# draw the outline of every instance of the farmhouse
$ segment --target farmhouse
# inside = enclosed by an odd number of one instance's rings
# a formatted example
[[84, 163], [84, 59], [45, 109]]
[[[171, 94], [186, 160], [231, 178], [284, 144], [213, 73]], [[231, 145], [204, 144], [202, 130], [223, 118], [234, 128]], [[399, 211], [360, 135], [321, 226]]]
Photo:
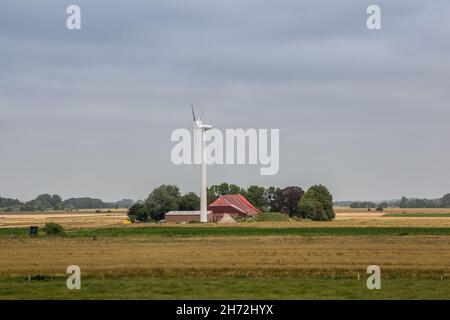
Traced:
[[212, 211], [213, 222], [217, 222], [221, 220], [225, 214], [227, 214], [234, 218], [239, 217], [252, 217], [257, 215], [261, 211], [256, 208], [246, 199], [240, 194], [235, 195], [223, 195], [208, 206], [208, 211]]
[[[246, 199], [242, 195], [238, 194], [236, 195], [223, 195], [208, 206], [207, 217], [207, 222], [218, 222], [225, 217], [225, 221], [229, 222], [229, 220], [234, 221], [230, 218], [243, 217], [254, 217], [261, 211], [256, 208]], [[178, 222], [178, 223], [200, 222], [201, 211], [171, 211], [165, 214], [165, 222]]]

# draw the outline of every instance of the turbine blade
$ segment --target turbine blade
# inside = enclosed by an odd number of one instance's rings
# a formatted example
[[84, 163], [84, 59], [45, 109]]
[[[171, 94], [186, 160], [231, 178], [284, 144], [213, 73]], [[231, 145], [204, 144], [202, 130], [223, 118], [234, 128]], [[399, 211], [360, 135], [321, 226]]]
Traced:
[[195, 112], [194, 111], [194, 107], [192, 103], [191, 102], [191, 106], [192, 114], [194, 122], [196, 121]]
[[200, 121], [202, 121], [203, 116], [204, 112], [204, 110], [202, 110], [199, 120]]

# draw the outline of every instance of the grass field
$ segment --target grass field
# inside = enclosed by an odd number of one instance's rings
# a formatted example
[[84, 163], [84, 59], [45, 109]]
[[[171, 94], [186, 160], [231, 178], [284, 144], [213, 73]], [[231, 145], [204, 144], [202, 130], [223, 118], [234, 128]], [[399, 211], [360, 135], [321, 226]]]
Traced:
[[97, 279], [82, 279], [82, 286], [81, 290], [68, 291], [65, 287], [66, 278], [57, 278], [40, 281], [17, 278], [0, 281], [0, 299], [219, 299], [322, 299], [441, 299], [445, 297], [450, 297], [450, 284], [448, 280], [419, 279], [415, 280], [394, 279], [382, 280], [382, 290], [368, 290], [365, 283], [365, 279], [344, 279], [281, 277], [201, 277], [183, 276], [181, 277], [128, 277]]
[[[0, 299], [82, 299], [205, 299], [374, 299], [450, 299], [450, 218], [443, 216], [402, 217], [385, 217], [381, 214], [369, 215], [358, 212], [340, 212], [334, 222], [280, 221], [252, 222], [229, 225], [204, 224], [167, 225], [149, 224], [123, 225], [121, 213], [112, 213], [117, 221], [108, 220], [107, 225], [101, 223], [103, 214], [95, 216], [84, 212], [78, 219], [96, 220], [91, 226], [76, 227], [73, 215], [62, 217], [69, 227], [65, 237], [46, 236], [42, 231], [37, 238], [28, 238], [28, 230], [22, 223], [31, 217], [18, 217], [21, 228], [0, 227]], [[66, 267], [73, 264], [80, 266], [82, 275], [82, 291], [70, 291], [65, 287]], [[382, 272], [382, 290], [372, 291], [365, 286], [367, 265], [380, 265]], [[55, 216], [42, 214], [39, 221], [52, 221]], [[15, 220], [8, 217], [6, 226], [14, 225]], [[421, 213], [446, 214], [446, 212], [425, 212]]]
[[[165, 237], [197, 237], [220, 236], [233, 236], [237, 237], [242, 236], [348, 236], [367, 235], [390, 236], [427, 235], [446, 235], [450, 236], [450, 228], [433, 228], [403, 227], [339, 227], [319, 228], [315, 227], [303, 228], [298, 227], [282, 228], [281, 227], [275, 228], [267, 227], [263, 228], [247, 227], [209, 227], [205, 226], [201, 227], [192, 227], [154, 226], [156, 225], [137, 228], [132, 227], [126, 228], [108, 228], [86, 229], [73, 230], [67, 232], [67, 237], [127, 237], [142, 236]], [[0, 230], [0, 238], [28, 237], [29, 232], [28, 228], [5, 228]], [[40, 233], [41, 237], [46, 232], [41, 231]]]

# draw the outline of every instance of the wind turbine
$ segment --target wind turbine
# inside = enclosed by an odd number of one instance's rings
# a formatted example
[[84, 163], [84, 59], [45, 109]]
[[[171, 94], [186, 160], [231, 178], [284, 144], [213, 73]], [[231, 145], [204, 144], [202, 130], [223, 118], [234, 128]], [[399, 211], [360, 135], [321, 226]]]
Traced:
[[[200, 201], [200, 222], [208, 222], [207, 213], [207, 189], [206, 168], [206, 164], [205, 131], [212, 129], [212, 125], [203, 124], [202, 118], [203, 116], [203, 110], [200, 117], [197, 121], [195, 114], [193, 105], [191, 104], [192, 113], [194, 124], [194, 139], [198, 138], [197, 139], [197, 143], [200, 139], [199, 145], [195, 148], [194, 153], [195, 151], [194, 157], [200, 153], [201, 155], [201, 173], [202, 171], [201, 178]], [[199, 163], [196, 160], [195, 163]]]

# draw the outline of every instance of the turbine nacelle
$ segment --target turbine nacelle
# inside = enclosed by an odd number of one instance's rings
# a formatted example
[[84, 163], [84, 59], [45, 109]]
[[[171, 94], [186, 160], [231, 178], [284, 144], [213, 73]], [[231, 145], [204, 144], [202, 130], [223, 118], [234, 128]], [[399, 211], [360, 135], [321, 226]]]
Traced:
[[200, 125], [196, 127], [199, 129], [201, 129], [205, 131], [212, 129], [212, 126], [210, 125], [204, 124], [200, 124]]
[[194, 124], [194, 129], [200, 129], [206, 131], [212, 129], [212, 127], [211, 125], [203, 124], [202, 120], [203, 114], [203, 110], [200, 116], [199, 120], [197, 120], [195, 114], [194, 109], [192, 103], [191, 105], [192, 113]]

